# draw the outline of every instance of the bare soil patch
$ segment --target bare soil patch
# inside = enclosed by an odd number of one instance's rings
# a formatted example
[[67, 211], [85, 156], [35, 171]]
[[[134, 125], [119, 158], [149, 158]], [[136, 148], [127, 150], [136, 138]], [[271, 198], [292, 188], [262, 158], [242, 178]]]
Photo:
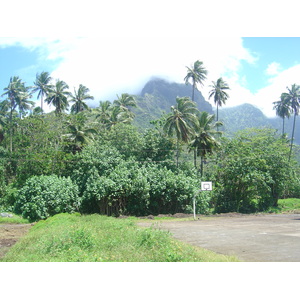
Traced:
[[32, 225], [33, 224], [0, 224], [0, 259], [4, 257], [4, 255], [8, 252], [9, 248], [15, 244], [20, 238], [26, 234]]

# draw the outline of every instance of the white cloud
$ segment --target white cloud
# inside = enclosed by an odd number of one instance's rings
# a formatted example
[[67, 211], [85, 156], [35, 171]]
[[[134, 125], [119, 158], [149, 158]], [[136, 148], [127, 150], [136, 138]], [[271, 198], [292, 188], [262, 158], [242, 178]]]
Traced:
[[275, 116], [272, 102], [279, 99], [281, 93], [285, 91], [287, 86], [295, 83], [295, 79], [300, 78], [300, 65], [280, 72], [279, 66], [275, 63], [269, 65], [268, 70], [274, 76], [269, 80], [269, 85], [261, 89], [255, 94], [251, 93], [247, 87], [245, 76], [240, 74], [242, 60], [252, 65], [257, 63], [257, 57], [247, 49], [245, 49], [241, 38], [194, 37], [193, 40], [189, 37], [121, 37], [117, 38], [111, 37], [86, 37], [84, 38], [76, 38], [60, 39], [48, 38], [0, 39], [0, 45], [11, 45], [18, 44], [29, 49], [37, 49], [43, 59], [60, 59], [60, 64], [52, 74], [53, 78], [59, 78], [69, 84], [71, 91], [81, 83], [88, 87], [95, 98], [93, 103], [96, 107], [100, 100], [114, 100], [117, 94], [126, 93], [137, 93], [152, 76], [160, 76], [169, 80], [183, 83], [186, 72], [186, 67], [198, 59], [202, 61], [208, 72], [207, 80], [200, 89], [206, 99], [208, 98], [211, 82], [217, 80], [221, 75], [231, 88], [229, 92], [230, 97], [225, 106], [233, 106], [247, 102], [256, 105], [268, 116]]
[[[182, 82], [186, 74], [186, 67], [198, 59], [202, 61], [208, 72], [207, 79], [204, 86], [201, 90], [207, 99], [210, 83], [222, 76], [230, 80], [239, 81], [238, 73], [242, 59], [252, 64], [256, 59], [243, 47], [241, 38], [206, 38], [202, 37], [191, 39], [186, 37], [146, 38], [121, 37], [119, 38], [84, 38], [77, 40], [69, 47], [60, 45], [58, 48], [65, 51], [57, 51], [63, 60], [58, 68], [53, 72], [52, 76], [64, 80], [72, 87], [81, 83], [89, 87], [98, 104], [99, 100], [112, 99], [118, 94], [126, 92], [131, 93], [138, 93], [144, 84], [153, 76], [163, 77], [171, 81]], [[57, 52], [53, 49], [53, 54]]]
[[273, 63], [269, 64], [265, 72], [267, 75], [271, 76], [278, 75], [281, 69], [281, 67], [280, 63], [275, 62], [271, 62]]
[[290, 87], [293, 84], [300, 84], [300, 65], [296, 65], [292, 67], [282, 71], [272, 78], [269, 85], [261, 89], [254, 95], [253, 99], [253, 103], [261, 109], [264, 113], [266, 115], [273, 118], [276, 114], [273, 108], [273, 102], [280, 100], [280, 94], [287, 91], [286, 87]]

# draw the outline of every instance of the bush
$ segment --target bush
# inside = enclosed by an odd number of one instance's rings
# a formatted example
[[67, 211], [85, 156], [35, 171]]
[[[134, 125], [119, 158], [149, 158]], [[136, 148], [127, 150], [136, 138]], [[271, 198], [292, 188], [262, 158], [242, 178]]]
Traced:
[[278, 199], [287, 193], [287, 189], [291, 182], [295, 181], [293, 162], [289, 162], [288, 158], [289, 148], [287, 142], [275, 134], [274, 130], [264, 129], [261, 130], [255, 129], [243, 131], [233, 139], [229, 140], [223, 142], [223, 148], [218, 159], [219, 165], [215, 177], [216, 187], [214, 191], [213, 201], [215, 204], [215, 213], [238, 211], [236, 212], [248, 213], [266, 210], [273, 206], [277, 206]]
[[15, 203], [15, 212], [32, 221], [36, 221], [41, 219], [45, 219], [56, 214], [66, 212], [71, 213], [78, 210], [80, 203], [80, 199], [78, 196], [78, 187], [72, 182], [70, 178], [60, 177], [53, 175], [47, 176], [41, 175], [43, 176], [34, 176], [28, 179], [17, 195], [17, 199]]

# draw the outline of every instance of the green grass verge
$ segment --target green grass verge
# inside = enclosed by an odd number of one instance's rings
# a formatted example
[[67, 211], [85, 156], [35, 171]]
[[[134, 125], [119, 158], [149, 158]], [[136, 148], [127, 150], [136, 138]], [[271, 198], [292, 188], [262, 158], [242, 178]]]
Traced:
[[[0, 223], [5, 223], [22, 224], [28, 224], [29, 222], [28, 220], [21, 217], [17, 215], [14, 215], [13, 213], [13, 217], [1, 217], [0, 215]], [[11, 212], [10, 214], [12, 214]]]
[[96, 215], [81, 216], [78, 214], [59, 214], [44, 221], [40, 221], [31, 228], [28, 234], [19, 240], [10, 250], [1, 261], [33, 262], [121, 262], [125, 261], [132, 262], [208, 262], [238, 261], [235, 257], [229, 257], [224, 255], [220, 255], [208, 250], [196, 247], [174, 240], [168, 232], [153, 228], [140, 228], [135, 224], [134, 220], [126, 219], [118, 219], [111, 217]]
[[278, 206], [276, 207], [271, 207], [264, 212], [267, 213], [300, 213], [300, 199], [298, 198], [287, 198], [285, 199], [279, 199], [278, 202]]
[[289, 198], [285, 199], [280, 199], [278, 202], [278, 207], [281, 213], [282, 212], [289, 212], [300, 213], [300, 199], [296, 198]]

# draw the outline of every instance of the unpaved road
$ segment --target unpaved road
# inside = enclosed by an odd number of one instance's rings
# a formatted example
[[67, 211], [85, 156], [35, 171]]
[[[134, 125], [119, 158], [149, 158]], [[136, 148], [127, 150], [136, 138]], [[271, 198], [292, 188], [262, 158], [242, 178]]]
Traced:
[[30, 224], [0, 224], [0, 259], [4, 256], [11, 246], [15, 244], [19, 238], [26, 234], [32, 225]]
[[[212, 217], [204, 217], [199, 220], [193, 221], [168, 221], [158, 222], [157, 226], [162, 229], [170, 231], [173, 237], [182, 241], [226, 255], [234, 255], [242, 261], [249, 262], [300, 262], [300, 214], [282, 214], [262, 215], [243, 215]], [[147, 222], [141, 222], [140, 225], [145, 226], [150, 226], [151, 224]]]

